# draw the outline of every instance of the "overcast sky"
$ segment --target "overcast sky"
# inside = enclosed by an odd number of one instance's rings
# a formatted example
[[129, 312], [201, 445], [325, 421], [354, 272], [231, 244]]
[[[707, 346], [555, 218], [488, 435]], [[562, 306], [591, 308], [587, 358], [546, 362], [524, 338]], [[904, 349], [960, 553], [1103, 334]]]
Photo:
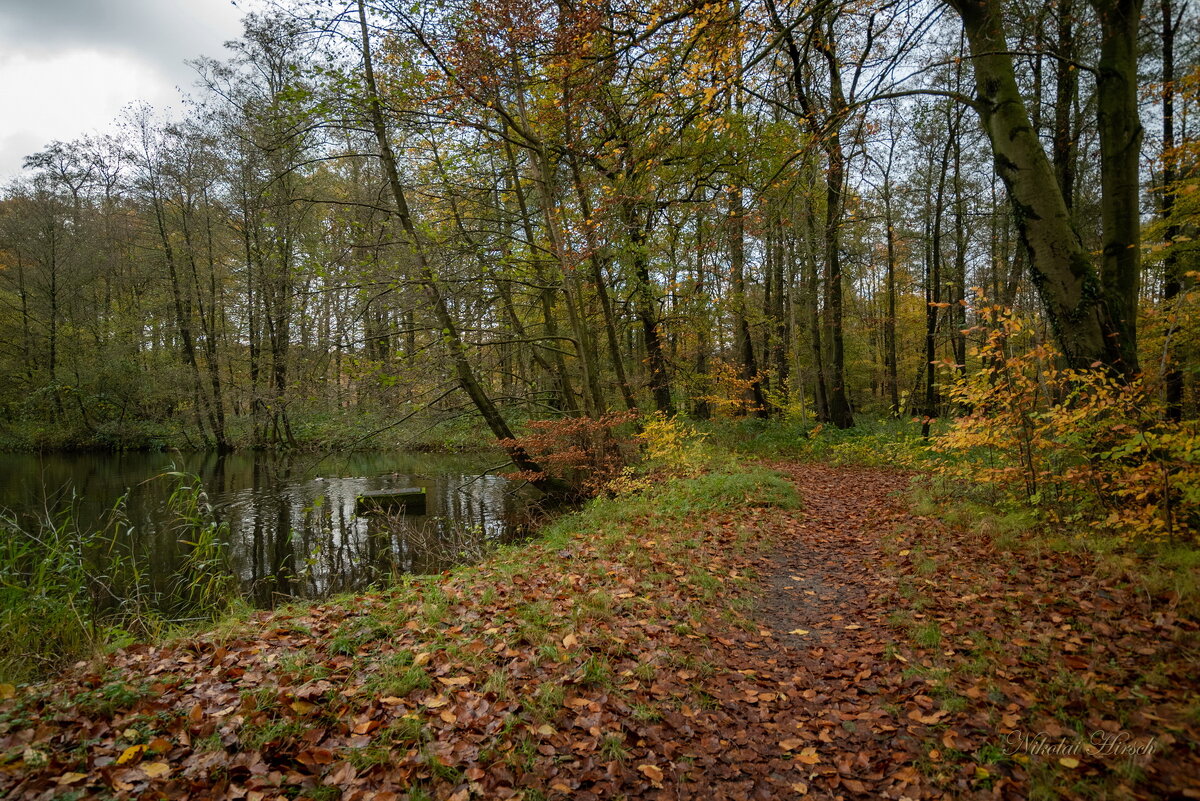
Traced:
[[229, 0], [0, 0], [0, 184], [20, 172], [22, 158], [54, 140], [68, 141], [85, 134], [106, 130], [126, 104], [143, 100], [163, 110], [178, 107], [178, 87], [191, 88], [196, 74], [183, 61], [203, 55], [224, 58], [223, 43], [241, 34], [240, 18], [248, 2], [239, 0], [236, 8]]

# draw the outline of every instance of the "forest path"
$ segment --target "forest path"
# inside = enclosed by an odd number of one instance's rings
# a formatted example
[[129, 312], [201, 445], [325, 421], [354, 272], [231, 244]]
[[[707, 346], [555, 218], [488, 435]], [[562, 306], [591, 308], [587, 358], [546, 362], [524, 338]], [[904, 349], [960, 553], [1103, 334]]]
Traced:
[[793, 462], [769, 465], [787, 476], [798, 488], [805, 507], [778, 520], [771, 550], [757, 562], [762, 590], [754, 615], [763, 627], [762, 647], [747, 652], [747, 667], [760, 671], [759, 682], [771, 679], [783, 690], [777, 729], [761, 732], [792, 758], [797, 777], [785, 781], [791, 795], [818, 798], [911, 798], [961, 797], [966, 787], [948, 795], [913, 766], [923, 757], [921, 749], [925, 724], [903, 717], [924, 685], [905, 675], [905, 664], [892, 656], [898, 636], [886, 621], [898, 583], [894, 572], [880, 568], [888, 557], [883, 544], [914, 521], [900, 494], [910, 485], [909, 475], [879, 469]]
[[[1137, 565], [1114, 571], [1083, 550], [1053, 549], [1039, 532], [1005, 532], [984, 516], [963, 527], [914, 512], [903, 495], [911, 477], [894, 471], [804, 463], [770, 465], [795, 483], [803, 509], [769, 472], [694, 477], [641, 497], [647, 511], [617, 522], [580, 515], [572, 532], [499, 551], [478, 565], [360, 596], [255, 614], [222, 632], [138, 645], [78, 665], [43, 686], [0, 686], [0, 797], [41, 801], [58, 797], [382, 801], [410, 799], [560, 799], [573, 801], [718, 799], [1153, 799], [1200, 798], [1200, 624], [1180, 610], [1178, 594], [1137, 582]], [[1098, 754], [1078, 748], [1098, 736], [1111, 744]], [[700, 496], [714, 502], [708, 510], [680, 514]]]
[[[1200, 798], [1199, 724], [1188, 699], [1198, 686], [1193, 663], [1200, 636], [1194, 621], [1176, 617], [1171, 597], [1153, 598], [1122, 576], [1105, 576], [1084, 553], [1042, 551], [1036, 538], [1000, 549], [985, 520], [967, 530], [939, 518], [914, 515], [904, 495], [912, 477], [896, 471], [812, 463], [771, 464], [795, 483], [805, 508], [785, 517], [770, 552], [759, 561], [762, 591], [756, 610], [765, 643], [747, 659], [781, 684], [791, 707], [776, 718], [790, 721], [796, 735], [779, 742], [803, 777], [790, 785], [797, 794], [817, 798]], [[1149, 751], [1131, 756], [1114, 741]], [[1082, 747], [1100, 741], [1100, 750]]]

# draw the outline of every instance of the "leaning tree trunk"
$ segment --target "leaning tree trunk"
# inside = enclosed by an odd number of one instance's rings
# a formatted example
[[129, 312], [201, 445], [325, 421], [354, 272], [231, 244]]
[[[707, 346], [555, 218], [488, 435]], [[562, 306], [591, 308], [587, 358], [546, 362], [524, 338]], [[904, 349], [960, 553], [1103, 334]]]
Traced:
[[1137, 363], [1107, 301], [1106, 289], [1073, 226], [1057, 178], [1029, 118], [1029, 113], [1017, 85], [1012, 57], [1008, 48], [1000, 0], [944, 0], [961, 16], [972, 53], [977, 95], [974, 105], [992, 148], [996, 170], [1007, 189], [1018, 230], [1027, 253], [1031, 276], [1044, 306], [1055, 337], [1070, 367], [1087, 369], [1098, 362], [1126, 375]]
[[357, 0], [367, 98], [373, 131], [380, 151], [380, 157], [395, 206], [392, 212], [399, 223], [414, 257], [461, 387], [467, 394], [516, 467], [523, 472], [537, 476], [529, 481], [538, 489], [551, 495], [564, 495], [571, 489], [564, 481], [545, 474], [542, 469], [515, 439], [509, 426], [476, 378], [457, 327], [415, 228], [399, 178], [396, 159], [389, 140], [373, 68], [368, 30], [363, 0]]

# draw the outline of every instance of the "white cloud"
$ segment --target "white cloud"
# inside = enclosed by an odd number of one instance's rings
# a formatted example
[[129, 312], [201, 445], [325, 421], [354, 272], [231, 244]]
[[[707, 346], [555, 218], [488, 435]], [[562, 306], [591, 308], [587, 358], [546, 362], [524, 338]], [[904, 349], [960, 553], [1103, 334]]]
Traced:
[[[240, 10], [225, 0], [87, 0], [81, 3], [68, 0], [0, 0], [0, 185], [19, 173], [24, 157], [55, 140], [67, 141], [109, 128], [123, 107], [140, 100], [162, 109], [178, 107], [178, 87], [189, 88], [195, 75], [184, 62], [202, 55], [221, 56], [223, 42], [240, 34]], [[56, 22], [45, 25], [47, 13], [58, 17]]]

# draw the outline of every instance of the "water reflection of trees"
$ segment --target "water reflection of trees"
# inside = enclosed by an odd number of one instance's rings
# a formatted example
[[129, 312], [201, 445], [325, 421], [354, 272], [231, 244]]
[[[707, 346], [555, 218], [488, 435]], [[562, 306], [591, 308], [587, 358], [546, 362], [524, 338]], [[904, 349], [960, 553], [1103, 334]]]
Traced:
[[[405, 573], [435, 573], [480, 556], [491, 546], [519, 535], [511, 520], [524, 501], [504, 479], [495, 476], [394, 474], [375, 477], [338, 477], [298, 480], [266, 462], [256, 462], [251, 489], [239, 491], [226, 507], [231, 525], [232, 547], [240, 578], [256, 604], [268, 605], [287, 597], [320, 597], [364, 588]], [[356, 515], [357, 496], [373, 490], [394, 490], [415, 486], [426, 488], [430, 513], [419, 516]]]
[[[483, 550], [483, 546], [519, 536], [512, 520], [527, 498], [502, 478], [480, 474], [477, 462], [450, 456], [368, 453], [325, 459], [318, 468], [341, 476], [314, 478], [312, 473], [317, 457], [264, 452], [221, 454], [0, 454], [0, 505], [20, 516], [42, 515], [69, 504], [80, 527], [100, 526], [118, 498], [129, 493], [124, 511], [130, 522], [118, 547], [121, 554], [145, 566], [144, 577], [157, 591], [177, 571], [188, 550], [171, 524], [165, 506], [172, 482], [153, 478], [173, 469], [197, 474], [221, 521], [229, 523], [229, 547], [234, 573], [252, 602], [268, 606], [290, 596], [313, 597], [360, 589], [374, 582], [385, 582], [398, 573], [436, 573]], [[355, 514], [356, 498], [364, 492], [412, 487], [425, 487], [429, 500], [428, 516], [370, 521]]]

